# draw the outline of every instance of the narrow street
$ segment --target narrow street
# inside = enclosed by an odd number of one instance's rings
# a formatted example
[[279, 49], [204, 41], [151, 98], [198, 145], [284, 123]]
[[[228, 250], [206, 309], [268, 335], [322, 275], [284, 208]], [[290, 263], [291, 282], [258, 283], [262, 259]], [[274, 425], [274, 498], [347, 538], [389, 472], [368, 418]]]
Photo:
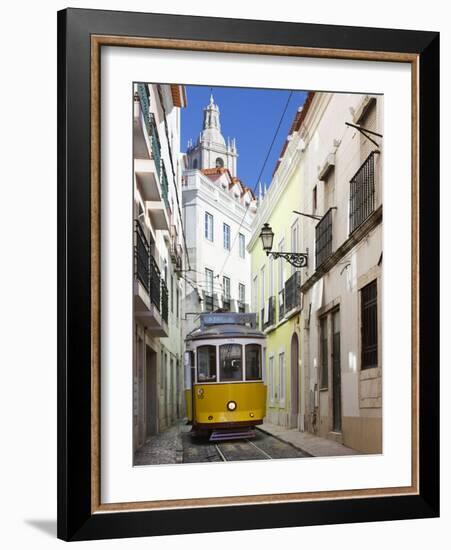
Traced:
[[191, 437], [191, 427], [183, 422], [179, 423], [160, 434], [150, 437], [145, 444], [134, 454], [134, 466], [163, 464], [220, 462], [254, 460], [266, 460], [286, 458], [302, 458], [311, 456], [310, 454], [294, 446], [256, 428], [254, 438], [228, 441], [212, 442], [206, 437]]
[[208, 438], [200, 439], [193, 438], [190, 433], [182, 433], [183, 453], [183, 463], [243, 461], [244, 460], [268, 460], [278, 458], [301, 458], [309, 456], [308, 454], [257, 429], [255, 429], [255, 438], [249, 439], [236, 440], [217, 442], [210, 442]]

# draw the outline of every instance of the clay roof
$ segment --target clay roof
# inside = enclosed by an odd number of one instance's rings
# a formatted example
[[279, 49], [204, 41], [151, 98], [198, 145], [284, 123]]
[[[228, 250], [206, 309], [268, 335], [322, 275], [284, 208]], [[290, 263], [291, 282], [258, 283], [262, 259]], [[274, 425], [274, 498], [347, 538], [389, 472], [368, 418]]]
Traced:
[[308, 92], [307, 97], [301, 109], [297, 111], [289, 131], [286, 141], [285, 141], [280, 154], [272, 175], [274, 176], [279, 166], [287, 148], [289, 142], [288, 137], [299, 130], [306, 116], [312, 102], [315, 92]]

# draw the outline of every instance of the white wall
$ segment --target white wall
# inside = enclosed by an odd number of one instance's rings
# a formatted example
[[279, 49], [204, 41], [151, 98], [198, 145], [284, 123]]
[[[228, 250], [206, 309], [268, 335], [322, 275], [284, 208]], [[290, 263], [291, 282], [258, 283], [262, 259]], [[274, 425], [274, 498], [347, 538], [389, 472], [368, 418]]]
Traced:
[[[3, 14], [2, 52], [3, 84], [0, 88], [2, 112], [2, 162], [0, 166], [2, 186], [1, 216], [2, 256], [0, 299], [2, 306], [2, 344], [0, 348], [2, 371], [0, 414], [2, 420], [1, 487], [2, 546], [11, 549], [28, 548], [47, 550], [63, 547], [63, 543], [55, 539], [56, 499], [56, 139], [56, 10], [66, 7], [70, 3], [57, 0], [39, 3], [28, 1], [5, 4]], [[361, 0], [348, 0], [345, 6], [332, 0], [299, 4], [285, 0], [260, 4], [257, 12], [253, 3], [231, 0], [225, 4], [203, 0], [187, 5], [183, 0], [171, 0], [153, 5], [137, 1], [111, 0], [85, 1], [71, 0], [70, 6], [109, 9], [142, 10], [215, 16], [272, 19], [337, 24], [438, 30], [442, 31], [442, 120], [451, 120], [450, 98], [451, 34], [445, 3], [432, 0], [426, 5], [423, 1], [413, 0], [406, 11], [405, 4], [379, 0], [375, 9], [362, 9]], [[445, 467], [442, 473], [443, 501], [441, 519], [338, 526], [300, 528], [168, 537], [107, 541], [83, 544], [83, 548], [135, 548], [174, 549], [182, 548], [189, 550], [203, 546], [227, 550], [231, 548], [318, 547], [374, 550], [402, 545], [412, 550], [422, 549], [449, 537], [449, 525], [451, 518], [450, 469]], [[450, 437], [451, 400], [443, 398], [451, 383], [450, 369], [442, 369], [442, 464], [449, 464], [451, 458]], [[451, 217], [442, 215], [442, 225], [443, 281], [449, 280]], [[30, 147], [24, 148], [23, 122], [18, 123], [20, 108], [33, 116], [33, 130], [28, 137]], [[451, 203], [451, 191], [443, 176], [442, 195], [442, 214]], [[22, 177], [16, 167], [24, 165], [24, 153], [28, 166], [33, 166], [35, 177]], [[449, 151], [451, 147], [448, 127], [442, 124], [442, 151]], [[17, 243], [29, 241], [31, 228], [33, 242], [40, 245], [29, 247], [26, 258]], [[449, 285], [443, 285], [441, 301], [451, 306]], [[450, 335], [451, 327], [449, 316], [443, 315], [442, 334]], [[30, 289], [30, 264], [33, 268], [34, 292], [18, 293], [18, 289]], [[30, 86], [23, 85], [25, 77]]]

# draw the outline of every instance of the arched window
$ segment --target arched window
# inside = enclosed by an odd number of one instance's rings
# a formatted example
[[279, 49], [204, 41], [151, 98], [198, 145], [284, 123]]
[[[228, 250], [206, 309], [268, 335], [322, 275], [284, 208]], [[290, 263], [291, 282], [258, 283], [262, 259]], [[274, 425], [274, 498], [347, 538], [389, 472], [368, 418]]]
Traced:
[[219, 156], [216, 160], [216, 168], [223, 168], [224, 166], [224, 162], [222, 158], [220, 157]]

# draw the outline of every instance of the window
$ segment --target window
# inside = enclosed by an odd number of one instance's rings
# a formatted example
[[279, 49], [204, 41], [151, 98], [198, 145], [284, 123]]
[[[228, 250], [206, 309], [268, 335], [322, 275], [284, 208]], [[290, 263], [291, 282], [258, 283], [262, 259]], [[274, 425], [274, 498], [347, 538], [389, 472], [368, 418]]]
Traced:
[[239, 256], [244, 259], [245, 257], [245, 237], [244, 235], [240, 233], [239, 236]]
[[274, 261], [272, 256], [270, 256], [269, 259], [269, 267], [268, 265], [269, 273], [269, 287], [268, 296], [271, 297], [274, 295], [274, 290], [273, 273], [274, 269], [273, 267], [273, 263]]
[[284, 354], [283, 352], [279, 354], [279, 402], [282, 406], [283, 405], [285, 401], [285, 359]]
[[261, 282], [260, 303], [260, 316], [261, 314], [260, 323], [260, 329], [262, 330], [263, 329], [265, 318], [264, 320], [265, 308], [265, 266], [262, 266], [261, 271], [261, 279], [260, 284]]
[[258, 344], [247, 344], [245, 347], [245, 360], [246, 380], [262, 380], [261, 357], [261, 346]]
[[230, 309], [230, 278], [223, 276], [223, 308], [229, 311]]
[[258, 294], [258, 275], [255, 275], [252, 282], [252, 310], [253, 312], [257, 312]]
[[320, 389], [328, 389], [328, 352], [327, 321], [327, 317], [320, 318], [320, 362], [321, 368], [320, 377]]
[[215, 382], [217, 377], [216, 374], [216, 346], [207, 345], [205, 346], [201, 346], [197, 348], [197, 382]]
[[[292, 227], [291, 230], [291, 252], [297, 252], [298, 250], [298, 224], [299, 223], [295, 222]], [[292, 266], [292, 273], [293, 273], [298, 269], [294, 266]]]
[[268, 371], [269, 392], [270, 402], [274, 402], [274, 401], [276, 397], [275, 393], [274, 374], [274, 356], [270, 356], [269, 359], [268, 367], [269, 373]]
[[236, 381], [243, 380], [242, 357], [242, 346], [238, 344], [226, 344], [219, 347], [220, 366], [220, 381]]
[[213, 242], [213, 217], [210, 213], [206, 212], [205, 213], [205, 238]]
[[240, 283], [239, 282], [238, 289], [238, 297], [239, 305], [238, 303], [239, 312], [241, 313], [245, 313], [245, 302], [246, 298], [245, 293], [245, 285]]
[[224, 166], [224, 161], [221, 157], [217, 157], [215, 162], [216, 168], [223, 168]]
[[317, 186], [315, 185], [313, 189], [313, 212], [315, 212], [317, 208]]
[[176, 312], [177, 320], [179, 319], [180, 311], [180, 307], [179, 309], [180, 303], [179, 305], [180, 299], [179, 287], [178, 289], [177, 287], [176, 294]]
[[193, 169], [197, 169], [198, 167], [198, 163], [197, 159], [194, 159], [193, 164]]
[[223, 226], [223, 243], [224, 249], [229, 250], [230, 250], [230, 226], [224, 223]]
[[370, 283], [361, 289], [361, 338], [362, 342], [361, 349], [361, 369], [374, 368], [378, 366], [378, 350], [377, 307], [377, 279]]
[[173, 275], [171, 275], [171, 289], [170, 293], [171, 309], [171, 313], [174, 313], [174, 282]]
[[[278, 283], [279, 293], [284, 287], [284, 261], [286, 261], [282, 258], [279, 258], [278, 262]], [[283, 251], [284, 244], [284, 240], [282, 239], [279, 243], [278, 247], [279, 253]]]
[[213, 310], [213, 271], [207, 268], [205, 270], [205, 293], [206, 297], [205, 308], [208, 312]]

